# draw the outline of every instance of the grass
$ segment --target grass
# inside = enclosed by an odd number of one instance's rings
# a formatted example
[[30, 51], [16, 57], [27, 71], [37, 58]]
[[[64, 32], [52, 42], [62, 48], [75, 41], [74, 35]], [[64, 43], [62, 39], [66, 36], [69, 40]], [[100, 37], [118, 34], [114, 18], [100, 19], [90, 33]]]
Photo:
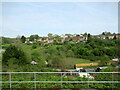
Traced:
[[10, 44], [3, 44], [5, 45], [1, 45], [2, 49], [7, 49], [5, 48], [9, 47]]
[[[64, 64], [69, 66], [74, 66], [75, 64], [82, 64], [82, 63], [98, 63], [98, 61], [91, 61], [87, 59], [81, 59], [81, 58], [64, 58], [63, 62], [64, 61]], [[102, 66], [107, 66], [110, 67], [111, 65], [82, 66], [82, 67], [84, 67], [84, 68], [91, 68], [92, 69], [92, 68], [102, 67]], [[80, 66], [81, 67], [81, 66]], [[72, 69], [72, 68], [71, 69]]]
[[[93, 63], [92, 61], [86, 59], [81, 59], [81, 58], [64, 58], [64, 60], [67, 63], [67, 65], [71, 65], [74, 66], [75, 64], [81, 64], [81, 63]], [[94, 62], [94, 63], [96, 63]]]

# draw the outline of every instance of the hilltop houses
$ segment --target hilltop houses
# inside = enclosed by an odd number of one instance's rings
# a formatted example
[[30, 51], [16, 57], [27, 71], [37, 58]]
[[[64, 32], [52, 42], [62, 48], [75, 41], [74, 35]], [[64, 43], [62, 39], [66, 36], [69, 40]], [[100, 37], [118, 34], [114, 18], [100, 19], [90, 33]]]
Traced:
[[78, 36], [74, 36], [73, 39], [79, 42], [80, 41], [86, 41], [87, 39], [88, 38], [82, 35], [76, 35]]
[[[66, 35], [56, 36], [56, 35], [52, 37], [41, 37], [37, 39], [35, 39], [32, 41], [31, 41], [28, 39], [26, 39], [25, 43], [27, 43], [40, 42], [51, 43], [55, 41], [58, 42], [71, 41], [76, 42], [80, 42], [81, 41], [86, 42], [89, 36], [87, 35], [82, 35], [72, 34], [74, 35], [70, 34], [64, 34]], [[120, 34], [111, 34], [103, 35], [105, 34], [102, 34], [98, 35], [90, 35], [91, 38], [95, 38], [106, 39], [120, 39]]]
[[116, 39], [114, 38], [119, 39], [120, 39], [120, 34], [109, 34], [105, 35], [102, 34], [98, 35], [93, 35], [90, 37], [94, 37], [102, 39]]

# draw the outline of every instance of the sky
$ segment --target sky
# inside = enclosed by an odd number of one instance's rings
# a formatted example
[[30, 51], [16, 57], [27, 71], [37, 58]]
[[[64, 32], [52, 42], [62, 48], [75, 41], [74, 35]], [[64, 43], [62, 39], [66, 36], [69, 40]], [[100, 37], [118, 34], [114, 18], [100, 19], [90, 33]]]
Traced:
[[[57, 35], [66, 34], [79, 34], [87, 32], [91, 34], [100, 34], [105, 31], [116, 33], [118, 32], [118, 3], [116, 2], [2, 2], [4, 3], [0, 3], [0, 13], [0, 19], [2, 16], [2, 20], [0, 20], [0, 28], [2, 28], [2, 36], [9, 37], [16, 37], [19, 35], [23, 35], [28, 37], [28, 36], [32, 35], [37, 34], [40, 36], [47, 36], [48, 33], [59, 34]], [[2, 10], [2, 15], [1, 13]]]

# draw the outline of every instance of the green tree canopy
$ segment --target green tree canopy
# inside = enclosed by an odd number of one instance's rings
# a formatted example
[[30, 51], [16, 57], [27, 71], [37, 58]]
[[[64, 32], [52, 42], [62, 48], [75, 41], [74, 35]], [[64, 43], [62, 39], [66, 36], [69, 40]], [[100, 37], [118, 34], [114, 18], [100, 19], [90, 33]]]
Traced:
[[24, 36], [21, 37], [21, 42], [24, 43], [25, 43], [26, 37]]
[[49, 38], [53, 37], [53, 34], [52, 33], [48, 33], [48, 37], [51, 37]]
[[102, 31], [102, 35], [107, 35], [112, 33], [110, 32], [105, 32], [107, 31], [103, 32]]
[[8, 64], [8, 63], [11, 58], [15, 58], [13, 59], [15, 60], [11, 61], [17, 64], [25, 64], [27, 62], [26, 59], [24, 52], [19, 48], [14, 45], [10, 45], [3, 54], [3, 58], [2, 63], [4, 64]]
[[29, 39], [30, 41], [34, 41], [36, 38], [36, 40], [40, 37], [37, 35], [31, 35]]

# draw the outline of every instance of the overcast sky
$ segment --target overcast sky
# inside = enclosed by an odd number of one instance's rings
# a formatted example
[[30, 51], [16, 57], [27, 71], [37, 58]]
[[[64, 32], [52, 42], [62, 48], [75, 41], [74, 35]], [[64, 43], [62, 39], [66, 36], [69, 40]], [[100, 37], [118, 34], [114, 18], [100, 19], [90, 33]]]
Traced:
[[0, 6], [0, 11], [2, 10], [2, 13], [0, 17], [2, 17], [2, 22], [0, 19], [0, 27], [2, 27], [2, 36], [13, 37], [17, 37], [18, 35], [22, 35], [29, 36], [34, 34], [38, 34], [40, 36], [47, 36], [48, 33], [59, 34], [59, 35], [68, 33], [73, 34], [80, 34], [86, 32], [88, 32], [92, 34], [99, 34], [103, 32], [103, 31], [116, 32], [117, 34], [118, 30], [118, 3], [116, 2], [30, 2], [13, 2], [7, 3], [9, 2], [0, 3], [1, 6], [2, 4], [2, 9]]

